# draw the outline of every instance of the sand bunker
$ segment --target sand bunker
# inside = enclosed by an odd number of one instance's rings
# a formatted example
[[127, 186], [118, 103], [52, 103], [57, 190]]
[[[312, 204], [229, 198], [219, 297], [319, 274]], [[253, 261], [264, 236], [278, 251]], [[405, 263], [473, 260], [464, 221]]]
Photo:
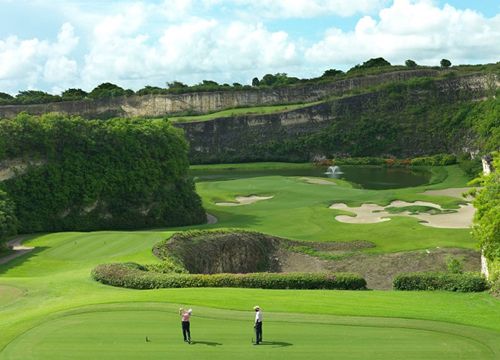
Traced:
[[383, 216], [387, 215], [387, 212], [383, 212], [384, 208], [378, 205], [374, 204], [364, 204], [360, 207], [352, 208], [343, 203], [337, 203], [330, 206], [330, 209], [334, 209], [339, 210], [348, 211], [356, 214], [356, 216], [339, 215], [334, 218], [338, 221], [346, 223], [359, 224], [377, 223], [391, 220], [388, 218], [384, 218]]
[[337, 184], [331, 181], [325, 179], [317, 178], [305, 177], [301, 177], [300, 180], [310, 184], [325, 185], [337, 185]]
[[451, 213], [437, 214], [432, 215], [427, 213], [411, 214], [407, 211], [397, 214], [392, 214], [385, 210], [388, 207], [425, 206], [443, 210], [439, 205], [428, 202], [417, 201], [412, 203], [401, 201], [393, 201], [389, 206], [384, 207], [374, 204], [364, 204], [359, 207], [349, 207], [345, 204], [341, 203], [337, 203], [330, 206], [330, 209], [347, 211], [355, 214], [355, 216], [341, 215], [336, 216], [335, 219], [340, 222], [355, 224], [367, 224], [388, 221], [394, 216], [405, 216], [417, 218], [422, 221], [422, 225], [439, 228], [470, 228], [475, 210], [471, 204], [461, 205], [458, 209]]
[[252, 195], [250, 196], [238, 196], [235, 198], [236, 202], [220, 202], [216, 203], [216, 205], [223, 206], [238, 206], [251, 204], [259, 201], [266, 200], [273, 198], [273, 196], [265, 197]]

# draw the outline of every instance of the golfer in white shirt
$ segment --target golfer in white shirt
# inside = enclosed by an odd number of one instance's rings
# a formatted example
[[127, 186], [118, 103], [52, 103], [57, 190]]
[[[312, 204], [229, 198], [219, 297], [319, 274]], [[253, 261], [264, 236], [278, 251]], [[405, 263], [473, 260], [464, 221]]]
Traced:
[[262, 342], [262, 325], [263, 315], [261, 310], [259, 306], [254, 306], [254, 309], [256, 313], [255, 315], [255, 319], [254, 326], [256, 338], [255, 345], [259, 345], [260, 342]]

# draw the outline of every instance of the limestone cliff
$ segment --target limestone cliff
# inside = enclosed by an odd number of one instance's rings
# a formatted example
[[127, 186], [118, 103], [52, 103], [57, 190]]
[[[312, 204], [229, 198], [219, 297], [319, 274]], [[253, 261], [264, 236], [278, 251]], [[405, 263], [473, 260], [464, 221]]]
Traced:
[[39, 115], [50, 112], [56, 112], [71, 115], [78, 115], [88, 118], [135, 117], [162, 117], [168, 115], [182, 113], [193, 113], [198, 114], [214, 112], [225, 109], [239, 107], [308, 102], [315, 101], [333, 95], [340, 95], [345, 92], [389, 82], [401, 81], [416, 77], [430, 77], [435, 76], [440, 72], [430, 69], [403, 71], [316, 84], [306, 84], [280, 88], [233, 91], [211, 92], [161, 95], [153, 95], [122, 97], [94, 100], [72, 101], [30, 105], [14, 105], [0, 106], [0, 118], [12, 118], [19, 113], [24, 111], [34, 115]]
[[336, 155], [363, 156], [384, 156], [411, 157], [425, 154], [459, 152], [470, 145], [471, 133], [465, 124], [448, 125], [462, 120], [454, 118], [460, 107], [484, 98], [488, 92], [486, 75], [473, 75], [425, 82], [421, 84], [395, 86], [376, 92], [346, 97], [291, 111], [264, 115], [247, 115], [200, 122], [175, 124], [183, 129], [190, 144], [190, 163], [207, 163], [253, 161], [307, 161], [318, 155], [330, 157]]

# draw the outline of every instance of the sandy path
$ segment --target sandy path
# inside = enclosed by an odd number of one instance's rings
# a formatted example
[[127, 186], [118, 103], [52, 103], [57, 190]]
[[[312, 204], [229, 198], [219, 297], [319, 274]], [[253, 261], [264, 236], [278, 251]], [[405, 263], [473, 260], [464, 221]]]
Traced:
[[218, 220], [215, 216], [208, 213], [206, 214], [207, 220], [207, 224], [215, 224], [219, 221]]
[[4, 264], [20, 256], [33, 250], [35, 248], [31, 247], [27, 247], [23, 245], [22, 246], [22, 241], [27, 237], [25, 236], [19, 236], [14, 239], [7, 242], [7, 246], [13, 250], [14, 252], [8, 255], [1, 258], [0, 259], [0, 264]]
[[[422, 225], [439, 228], [469, 228], [472, 224], [475, 209], [472, 204], [462, 205], [454, 213], [436, 214], [432, 215], [427, 213], [413, 214], [406, 212], [398, 214], [392, 214], [385, 210], [385, 207], [373, 204], [363, 204], [359, 207], [349, 207], [343, 203], [331, 204], [330, 209], [342, 210], [354, 213], [357, 216], [339, 215], [334, 218], [340, 222], [355, 224], [369, 224], [389, 221], [392, 216], [404, 216], [416, 218], [422, 221]], [[413, 203], [402, 201], [394, 201], [386, 207], [403, 207], [415, 205], [431, 207], [442, 210], [441, 206], [429, 202], [417, 201]]]
[[221, 206], [238, 206], [251, 204], [259, 201], [266, 200], [273, 198], [273, 196], [265, 197], [257, 196], [251, 195], [253, 196], [245, 196], [247, 197], [242, 196], [238, 196], [235, 198], [236, 202], [222, 202], [216, 203], [216, 205]]

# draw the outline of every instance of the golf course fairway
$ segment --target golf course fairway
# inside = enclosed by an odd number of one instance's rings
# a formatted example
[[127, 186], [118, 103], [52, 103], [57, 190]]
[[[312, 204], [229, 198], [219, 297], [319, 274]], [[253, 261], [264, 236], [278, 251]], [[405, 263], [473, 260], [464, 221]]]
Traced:
[[265, 313], [264, 342], [258, 347], [252, 345], [253, 331], [252, 327], [253, 313], [249, 312], [196, 308], [192, 320], [192, 345], [187, 344], [182, 341], [177, 307], [171, 304], [145, 303], [133, 304], [113, 304], [84, 308], [64, 313], [29, 330], [9, 344], [2, 353], [2, 359], [90, 359], [94, 358], [119, 359], [162, 359], [166, 358], [193, 359], [212, 358], [251, 359], [257, 356], [268, 359], [277, 359], [285, 356], [289, 359], [324, 359], [327, 354], [343, 359], [496, 359], [498, 355], [499, 346], [495, 344], [495, 333], [457, 325], [428, 321], [376, 318], [339, 317], [282, 313]]
[[[160, 261], [152, 252], [154, 245], [178, 232], [196, 229], [216, 229], [239, 228], [304, 241], [326, 242], [363, 240], [375, 246], [361, 250], [370, 256], [399, 251], [444, 248], [476, 249], [469, 229], [438, 229], [424, 226], [414, 219], [394, 216], [390, 221], [374, 224], [348, 224], [335, 221], [336, 211], [328, 208], [335, 201], [357, 206], [369, 202], [388, 206], [393, 200], [427, 201], [455, 209], [462, 200], [448, 196], [424, 194], [424, 191], [463, 187], [467, 183], [457, 167], [439, 169], [448, 175], [443, 181], [427, 186], [379, 191], [352, 188], [340, 182], [333, 186], [308, 183], [297, 177], [269, 176], [198, 182], [197, 187], [208, 212], [217, 218], [217, 223], [177, 228], [128, 231], [64, 232], [32, 235], [22, 243], [35, 249], [0, 266], [0, 360], [14, 359], [253, 359], [257, 357], [264, 359], [500, 359], [500, 300], [487, 293], [462, 293], [439, 291], [272, 290], [233, 288], [182, 288], [135, 290], [104, 285], [91, 279], [91, 272], [98, 264], [132, 262], [157, 265]], [[261, 306], [264, 314], [264, 345], [252, 346], [254, 311], [255, 304]], [[193, 344], [189, 345], [182, 341], [179, 307], [193, 307], [191, 326]], [[253, 195], [274, 197], [245, 206], [221, 207], [215, 203]]]

